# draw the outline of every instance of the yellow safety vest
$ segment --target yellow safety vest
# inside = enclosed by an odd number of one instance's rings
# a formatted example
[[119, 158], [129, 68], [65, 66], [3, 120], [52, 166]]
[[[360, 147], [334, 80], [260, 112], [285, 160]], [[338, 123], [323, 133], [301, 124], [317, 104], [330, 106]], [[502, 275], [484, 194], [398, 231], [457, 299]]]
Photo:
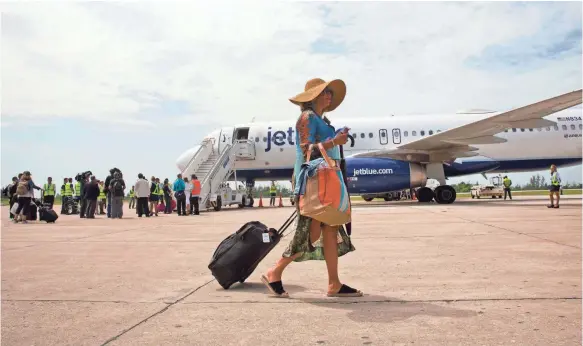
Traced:
[[273, 186], [271, 186], [270, 189], [270, 193], [277, 193], [277, 187]]
[[75, 196], [80, 196], [81, 192], [81, 184], [78, 180], [75, 185]]
[[510, 187], [511, 183], [512, 183], [510, 179], [508, 178], [507, 178], [503, 180], [503, 184], [506, 188]]
[[159, 195], [159, 187], [155, 182], [154, 185], [155, 183], [155, 188], [152, 194], [155, 195]]
[[55, 184], [49, 184], [45, 183], [43, 188], [44, 190], [44, 195], [47, 196], [54, 196], [56, 188], [55, 189]]
[[100, 193], [98, 197], [100, 199], [106, 199], [106, 196], [104, 192], [104, 187], [100, 185], [99, 187]]
[[134, 190], [130, 190], [129, 195], [130, 198], [135, 196], [135, 194]]
[[72, 196], [73, 192], [72, 193], [71, 184], [69, 183], [64, 184], [65, 186], [65, 190], [63, 195], [66, 196]]
[[560, 182], [558, 181], [556, 172], [555, 172], [551, 174], [551, 184], [555, 186], [559, 186], [560, 184]]
[[159, 191], [158, 195], [159, 194], [161, 196], [165, 195], [164, 194], [163, 187], [160, 187], [160, 185], [158, 185]]

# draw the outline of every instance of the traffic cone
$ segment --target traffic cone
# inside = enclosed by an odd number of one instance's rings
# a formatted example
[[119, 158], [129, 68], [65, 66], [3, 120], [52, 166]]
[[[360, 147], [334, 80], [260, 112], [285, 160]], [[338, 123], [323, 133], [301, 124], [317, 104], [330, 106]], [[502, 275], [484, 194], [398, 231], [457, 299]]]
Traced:
[[260, 193], [260, 198], [258, 207], [261, 207], [259, 208], [263, 207], [262, 197], [262, 193]]
[[278, 207], [282, 207], [284, 206], [283, 203], [282, 199], [282, 195], [280, 192], [279, 205]]

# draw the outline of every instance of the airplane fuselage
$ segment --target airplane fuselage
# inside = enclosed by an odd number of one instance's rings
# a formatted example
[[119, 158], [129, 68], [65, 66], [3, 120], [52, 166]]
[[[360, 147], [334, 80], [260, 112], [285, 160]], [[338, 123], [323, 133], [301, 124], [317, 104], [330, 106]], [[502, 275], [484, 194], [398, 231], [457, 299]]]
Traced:
[[[501, 132], [496, 136], [506, 139], [506, 143], [477, 145], [479, 156], [467, 158], [459, 158], [454, 162], [455, 170], [450, 166], [445, 166], [445, 172], [448, 177], [485, 172], [517, 172], [546, 169], [554, 162], [558, 167], [581, 164], [582, 113], [580, 109], [568, 109], [546, 117], [546, 119], [556, 122], [555, 126], [534, 129], [514, 128]], [[485, 114], [442, 114], [420, 115], [400, 115], [381, 118], [345, 119], [335, 119], [331, 116], [332, 125], [339, 129], [345, 126], [350, 127], [348, 143], [344, 147], [344, 155], [347, 157], [354, 154], [382, 149], [389, 149], [452, 128], [493, 116], [499, 113]], [[225, 127], [215, 131], [210, 135], [216, 139], [217, 150], [236, 139], [246, 139], [254, 143], [254, 160], [238, 160], [235, 165], [238, 178], [250, 180], [290, 180], [296, 158], [295, 120], [242, 124], [232, 127]]]

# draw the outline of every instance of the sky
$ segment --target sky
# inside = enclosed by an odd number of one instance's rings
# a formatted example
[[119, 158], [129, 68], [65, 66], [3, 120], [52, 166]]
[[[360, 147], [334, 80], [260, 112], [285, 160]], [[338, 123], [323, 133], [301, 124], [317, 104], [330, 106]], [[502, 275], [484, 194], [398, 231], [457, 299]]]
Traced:
[[[330, 117], [378, 117], [394, 113], [452, 112], [470, 108], [502, 110], [524, 105], [582, 88], [581, 52], [582, 20], [581, 2], [294, 2], [248, 1], [194, 2], [21, 2], [3, 3], [1, 27], [2, 31], [1, 180], [6, 185], [17, 172], [29, 170], [39, 184], [49, 176], [59, 182], [87, 169], [104, 179], [111, 167], [119, 167], [130, 180], [140, 172], [147, 176], [176, 177], [175, 159], [217, 127], [251, 121], [283, 120], [297, 117], [297, 108], [287, 100], [302, 90], [306, 80], [316, 77], [325, 79], [342, 78], [348, 86], [346, 100]], [[581, 165], [560, 170], [564, 181], [581, 182]], [[525, 183], [533, 172], [512, 175], [514, 183]], [[484, 180], [479, 175], [455, 179], [450, 182]]]

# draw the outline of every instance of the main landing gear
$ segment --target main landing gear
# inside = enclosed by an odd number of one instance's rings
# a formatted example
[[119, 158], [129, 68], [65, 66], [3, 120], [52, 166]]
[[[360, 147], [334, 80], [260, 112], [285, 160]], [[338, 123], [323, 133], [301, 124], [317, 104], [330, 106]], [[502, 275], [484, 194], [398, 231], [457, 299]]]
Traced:
[[456, 198], [456, 192], [454, 188], [448, 185], [440, 185], [433, 190], [429, 187], [425, 187], [419, 188], [416, 192], [416, 196], [419, 202], [423, 203], [427, 203], [435, 200], [439, 204], [450, 204], [454, 202]]

